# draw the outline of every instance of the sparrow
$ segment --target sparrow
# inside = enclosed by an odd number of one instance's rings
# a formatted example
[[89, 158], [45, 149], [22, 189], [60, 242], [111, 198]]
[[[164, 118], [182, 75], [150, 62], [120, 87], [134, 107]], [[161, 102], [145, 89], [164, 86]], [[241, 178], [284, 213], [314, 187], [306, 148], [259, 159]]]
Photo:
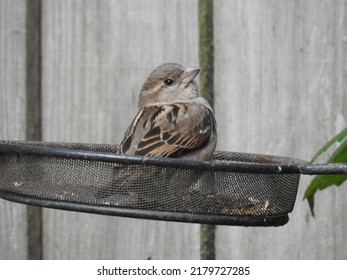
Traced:
[[132, 155], [166, 157], [174, 157], [192, 160], [210, 160], [216, 147], [217, 136], [216, 131], [216, 123], [213, 111], [210, 105], [203, 97], [199, 96], [198, 85], [194, 79], [198, 74], [200, 69], [195, 67], [189, 68], [185, 68], [181, 65], [176, 63], [165, 63], [152, 71], [143, 85], [139, 95], [138, 108], [138, 112], [126, 132], [119, 148], [119, 153], [123, 154]]
[[[154, 69], [149, 75], [142, 87], [139, 96], [137, 113], [126, 131], [119, 147], [118, 153], [126, 155], [136, 155], [148, 157], [171, 157], [190, 160], [210, 160], [214, 152], [217, 140], [216, 123], [213, 110], [207, 101], [199, 95], [198, 85], [194, 79], [201, 69], [195, 67], [185, 68], [181, 65], [176, 63], [166, 63]], [[130, 166], [116, 169], [114, 187], [101, 190], [97, 193], [96, 198], [105, 198], [117, 193], [118, 199], [117, 204], [122, 205], [128, 203], [132, 206], [139, 197], [146, 197], [148, 203], [153, 205], [153, 201], [160, 201], [161, 199], [155, 191], [150, 198], [146, 193], [139, 195], [139, 191], [132, 191], [145, 181], [150, 179], [153, 183], [153, 178], [169, 178], [170, 182], [182, 182], [182, 175], [173, 170], [164, 170], [149, 172], [139, 172], [136, 166]], [[197, 182], [201, 174], [194, 174], [186, 175], [183, 185], [189, 186]]]

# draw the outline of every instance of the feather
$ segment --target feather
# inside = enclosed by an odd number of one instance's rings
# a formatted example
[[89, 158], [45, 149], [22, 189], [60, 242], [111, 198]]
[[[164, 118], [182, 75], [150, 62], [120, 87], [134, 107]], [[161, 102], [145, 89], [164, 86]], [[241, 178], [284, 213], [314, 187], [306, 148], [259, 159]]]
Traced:
[[155, 156], [168, 157], [181, 155], [203, 147], [209, 140], [215, 128], [215, 121], [212, 113], [210, 109], [200, 104], [180, 103], [174, 103], [176, 104], [158, 105], [145, 107], [140, 110], [129, 127], [120, 146], [120, 152], [123, 154], [129, 154], [145, 156]]

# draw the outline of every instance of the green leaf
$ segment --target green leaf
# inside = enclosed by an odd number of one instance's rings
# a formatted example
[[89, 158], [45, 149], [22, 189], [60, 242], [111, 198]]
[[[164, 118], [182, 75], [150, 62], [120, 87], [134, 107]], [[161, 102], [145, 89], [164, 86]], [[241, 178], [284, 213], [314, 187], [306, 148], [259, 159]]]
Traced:
[[312, 215], [315, 216], [314, 213], [314, 196], [317, 190], [321, 190], [333, 185], [339, 186], [340, 185], [345, 181], [347, 180], [347, 175], [316, 175], [306, 190], [304, 195], [304, 199], [307, 199], [309, 204]]
[[[339, 186], [345, 181], [347, 180], [347, 175], [316, 175], [306, 190], [304, 195], [304, 199], [307, 199], [309, 204], [312, 215], [314, 216], [314, 196], [317, 190], [321, 190], [333, 185]], [[329, 159], [327, 163], [347, 163], [347, 139], [341, 143], [341, 144], [335, 151]], [[332, 138], [336, 140], [336, 137]]]
[[338, 134], [326, 143], [314, 156], [310, 162], [311, 163], [312, 163], [323, 153], [328, 150], [331, 146], [337, 142], [341, 142], [347, 135], [347, 128], [346, 128]]

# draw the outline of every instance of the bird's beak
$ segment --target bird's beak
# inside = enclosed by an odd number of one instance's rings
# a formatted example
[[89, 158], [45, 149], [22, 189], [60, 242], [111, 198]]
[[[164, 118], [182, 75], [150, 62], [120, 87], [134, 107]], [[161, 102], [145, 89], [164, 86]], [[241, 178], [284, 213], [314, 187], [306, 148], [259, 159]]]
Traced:
[[193, 68], [189, 68], [185, 69], [182, 75], [182, 83], [186, 84], [187, 87], [191, 81], [197, 76], [200, 71], [200, 68], [192, 67]]

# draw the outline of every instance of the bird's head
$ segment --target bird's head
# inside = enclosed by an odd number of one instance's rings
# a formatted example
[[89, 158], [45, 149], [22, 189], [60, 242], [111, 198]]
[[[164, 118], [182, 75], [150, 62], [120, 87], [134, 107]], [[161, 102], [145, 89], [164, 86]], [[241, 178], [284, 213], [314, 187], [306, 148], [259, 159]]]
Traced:
[[176, 63], [167, 63], [157, 67], [157, 68], [152, 71], [143, 85], [141, 91], [139, 99], [139, 108], [153, 104], [162, 103], [167, 103], [193, 100], [199, 96], [198, 86], [194, 79], [201, 69], [195, 67], [189, 68], [185, 68], [181, 65]]

